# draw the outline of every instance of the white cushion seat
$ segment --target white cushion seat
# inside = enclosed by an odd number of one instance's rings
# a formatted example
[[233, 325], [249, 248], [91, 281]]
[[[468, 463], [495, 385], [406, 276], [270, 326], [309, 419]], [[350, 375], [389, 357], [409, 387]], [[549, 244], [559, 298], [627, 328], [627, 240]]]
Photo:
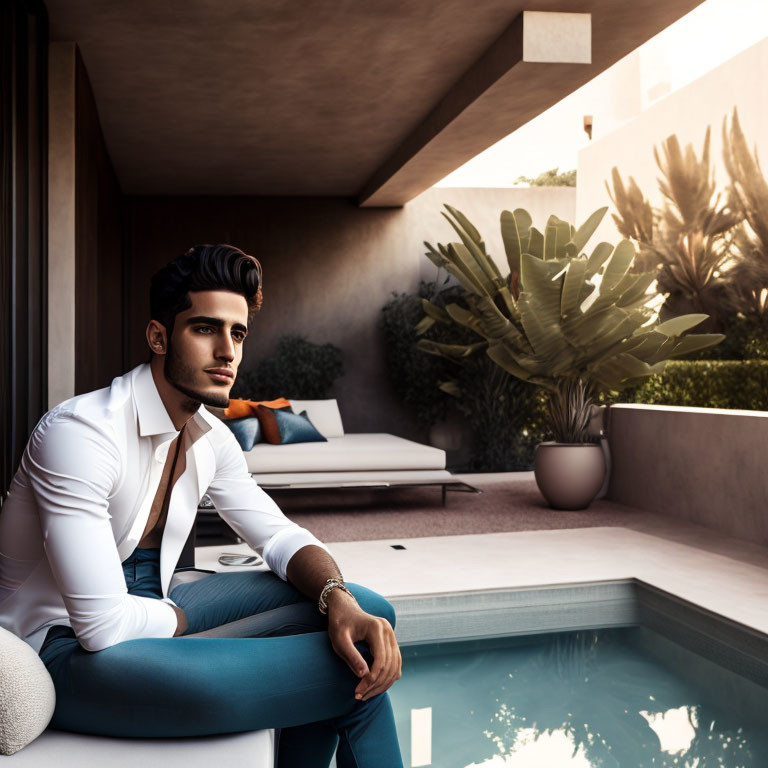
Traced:
[[29, 644], [4, 628], [0, 628], [0, 755], [13, 755], [13, 768], [52, 766], [59, 768], [82, 768], [85, 764], [104, 768], [133, 768], [137, 765], [161, 765], [165, 768], [206, 768], [221, 761], [221, 755], [225, 753], [229, 762], [254, 768], [273, 768], [275, 756], [275, 730], [269, 729], [240, 733], [190, 738], [144, 739], [112, 738], [71, 733], [47, 728], [54, 711], [56, 698], [53, 681], [39, 656]]
[[90, 764], [102, 768], [134, 768], [138, 766], [162, 766], [166, 768], [209, 768], [225, 760], [226, 764], [248, 766], [252, 768], [274, 768], [274, 730], [263, 730], [241, 733], [190, 738], [164, 738], [142, 739], [112, 738], [77, 734], [48, 729], [43, 734], [13, 757], [12, 768], [40, 768], [45, 765], [60, 768], [81, 768]]
[[249, 471], [256, 475], [271, 473], [372, 471], [381, 470], [444, 470], [446, 457], [443, 450], [385, 433], [353, 434], [327, 438], [327, 442], [300, 443], [283, 445], [259, 443], [245, 455]]

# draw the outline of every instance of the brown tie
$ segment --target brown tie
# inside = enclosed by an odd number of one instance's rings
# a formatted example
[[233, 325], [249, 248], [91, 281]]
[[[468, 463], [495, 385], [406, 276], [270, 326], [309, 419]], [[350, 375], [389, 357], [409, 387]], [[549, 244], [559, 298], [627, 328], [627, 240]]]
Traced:
[[138, 544], [138, 548], [160, 548], [167, 515], [171, 492], [176, 481], [183, 473], [186, 467], [186, 451], [180, 450], [185, 441], [185, 425], [170, 446], [161, 478], [142, 537]]

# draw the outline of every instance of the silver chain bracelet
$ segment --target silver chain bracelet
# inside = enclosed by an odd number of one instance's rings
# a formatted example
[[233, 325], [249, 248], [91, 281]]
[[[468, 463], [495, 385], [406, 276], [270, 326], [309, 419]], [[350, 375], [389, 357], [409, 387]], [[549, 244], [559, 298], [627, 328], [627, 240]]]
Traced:
[[354, 601], [354, 597], [347, 588], [342, 580], [335, 578], [329, 578], [326, 582], [319, 597], [318, 603], [318, 607], [321, 614], [327, 614], [328, 607], [326, 599], [328, 594], [334, 589], [338, 588], [350, 595]]

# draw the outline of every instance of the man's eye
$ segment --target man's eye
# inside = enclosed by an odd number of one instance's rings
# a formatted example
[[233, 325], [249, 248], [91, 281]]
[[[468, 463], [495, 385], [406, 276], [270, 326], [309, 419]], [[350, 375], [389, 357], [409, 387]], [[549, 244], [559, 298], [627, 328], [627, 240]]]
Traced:
[[236, 332], [232, 334], [236, 341], [242, 343], [246, 337], [244, 333], [240, 332]]
[[197, 333], [202, 333], [213, 332], [214, 328], [213, 330], [210, 326], [203, 326], [195, 329]]

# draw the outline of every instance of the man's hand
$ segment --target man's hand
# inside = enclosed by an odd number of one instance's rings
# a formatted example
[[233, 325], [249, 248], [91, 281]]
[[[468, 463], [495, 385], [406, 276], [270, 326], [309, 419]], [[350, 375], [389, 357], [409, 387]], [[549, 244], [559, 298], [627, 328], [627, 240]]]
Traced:
[[[335, 651], [361, 679], [355, 690], [355, 699], [366, 700], [385, 691], [397, 680], [401, 677], [402, 659], [393, 629], [387, 620], [364, 612], [352, 597], [340, 589], [334, 589], [327, 595], [328, 613], [328, 630], [331, 642]], [[367, 643], [374, 661], [371, 669], [353, 644], [361, 641]]]
[[[393, 629], [387, 620], [367, 613], [360, 608], [352, 596], [337, 588], [327, 593], [326, 600], [328, 608], [328, 630], [332, 646], [337, 653], [361, 679], [355, 690], [355, 698], [365, 700], [388, 689], [401, 675], [401, 657]], [[341, 579], [341, 574], [337, 564], [326, 550], [319, 546], [308, 545], [299, 549], [288, 562], [286, 572], [288, 581], [313, 600], [317, 600], [329, 578]], [[371, 669], [354, 646], [355, 642], [366, 642], [374, 659]]]

